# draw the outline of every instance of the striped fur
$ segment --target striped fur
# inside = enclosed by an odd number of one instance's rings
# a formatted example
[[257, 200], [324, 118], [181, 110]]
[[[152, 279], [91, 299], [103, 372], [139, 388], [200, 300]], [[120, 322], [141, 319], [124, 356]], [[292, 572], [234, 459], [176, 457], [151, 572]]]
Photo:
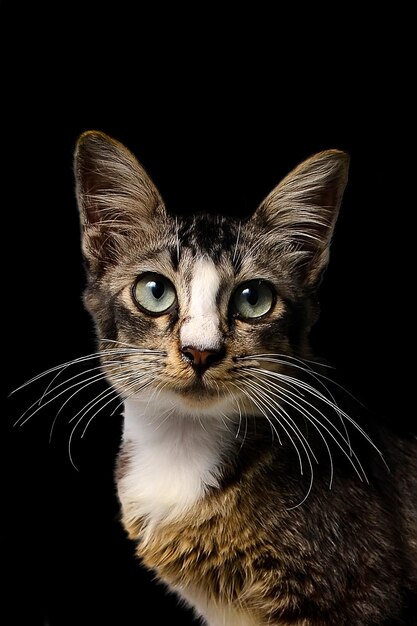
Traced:
[[[118, 462], [117, 479], [123, 522], [142, 562], [183, 599], [211, 626], [372, 626], [415, 624], [417, 580], [417, 448], [415, 437], [399, 437], [368, 421], [364, 430], [342, 409], [313, 365], [308, 334], [318, 315], [317, 288], [329, 257], [329, 248], [347, 178], [348, 155], [334, 149], [315, 155], [290, 172], [246, 222], [217, 215], [171, 216], [146, 171], [125, 147], [101, 133], [89, 131], [79, 139], [75, 164], [88, 282], [84, 300], [95, 321], [105, 374], [125, 401], [125, 429]], [[161, 315], [147, 314], [135, 300], [134, 281], [150, 272], [169, 281], [176, 294], [175, 303]], [[271, 295], [269, 311], [255, 319], [241, 318], [234, 295], [249, 281], [264, 285]], [[199, 371], [182, 352], [185, 346], [217, 356], [208, 368]], [[124, 346], [116, 367], [110, 347]]]

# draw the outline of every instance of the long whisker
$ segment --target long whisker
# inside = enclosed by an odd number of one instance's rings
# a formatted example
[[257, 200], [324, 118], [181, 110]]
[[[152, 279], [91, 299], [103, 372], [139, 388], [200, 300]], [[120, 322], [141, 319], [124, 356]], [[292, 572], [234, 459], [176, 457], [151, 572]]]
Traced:
[[[308, 363], [316, 363], [312, 361], [307, 362], [306, 361], [291, 355], [266, 355], [259, 354], [256, 359], [269, 362], [283, 364], [289, 366], [285, 359], [297, 362], [289, 364], [291, 367], [300, 369], [313, 378], [324, 388], [335, 407], [346, 436], [348, 442], [350, 454], [352, 455], [352, 450], [349, 433], [343, 418], [343, 416], [332, 393], [323, 381], [325, 380], [333, 384], [351, 397], [357, 402], [356, 398], [347, 390], [338, 383], [321, 373], [314, 370]], [[322, 366], [324, 364], [318, 364]]]
[[243, 394], [247, 396], [251, 403], [255, 405], [261, 413], [267, 420], [269, 424], [271, 429], [272, 437], [273, 439], [275, 433], [276, 437], [281, 445], [281, 440], [279, 434], [274, 425], [269, 418], [262, 405], [263, 404], [260, 404], [255, 400], [253, 398], [244, 388], [238, 388], [236, 384], [231, 382], [230, 384], [231, 384], [237, 387]]
[[177, 265], [179, 264], [180, 258], [180, 251], [179, 232], [179, 228], [178, 219], [176, 215], [175, 218], [175, 222], [176, 242], [176, 249], [177, 261]]
[[[38, 402], [37, 401], [38, 406], [42, 403], [43, 399], [55, 391], [60, 387], [70, 382], [76, 378], [78, 378], [90, 372], [98, 370], [102, 370], [110, 365], [114, 365], [121, 366], [125, 365], [130, 362], [116, 360], [118, 361], [107, 361], [100, 365], [82, 371], [68, 379], [51, 389], [52, 384], [57, 378], [62, 371], [58, 372], [58, 373], [48, 385], [42, 395]], [[107, 375], [108, 375], [108, 372], [102, 372]]]
[[[59, 393], [55, 395], [51, 398], [38, 407], [24, 419], [25, 415], [37, 404], [37, 402], [33, 403], [18, 419], [13, 426], [22, 426], [37, 413], [52, 402], [56, 400], [60, 397], [65, 393], [78, 386], [83, 385], [86, 381], [82, 380], [67, 387]], [[105, 379], [105, 373], [100, 372], [93, 376], [88, 378], [87, 381], [93, 381], [95, 382], [100, 380]]]
[[[274, 395], [288, 404], [296, 408], [294, 404], [287, 402], [284, 395], [280, 395], [274, 392], [268, 387], [261, 386], [258, 382], [257, 388], [262, 387], [268, 400], [274, 403], [278, 409], [281, 419], [283, 419], [280, 409], [283, 408], [265, 393], [265, 392]], [[330, 449], [327, 442], [325, 438], [319, 429], [313, 421], [313, 426], [315, 426], [325, 445], [327, 450], [330, 462], [330, 481], [329, 488], [331, 488], [333, 480], [334, 470], [333, 465], [333, 461]], [[299, 429], [295, 430], [295, 426], [294, 419], [290, 421], [294, 424], [291, 428], [295, 431], [298, 438], [302, 437], [302, 438], [306, 443], [310, 451], [312, 452], [311, 447], [308, 443], [306, 439]], [[304, 415], [302, 416], [307, 416], [307, 412], [299, 411]], [[318, 464], [317, 459], [313, 453], [313, 457]], [[294, 446], [296, 445], [291, 438], [291, 440]], [[302, 467], [301, 469], [301, 474], [303, 474]], [[301, 442], [304, 448], [303, 440]]]
[[[81, 438], [83, 438], [86, 431], [89, 425], [96, 415], [101, 411], [109, 404], [115, 399], [113, 398], [109, 400], [96, 411], [89, 419], [81, 435]], [[128, 386], [130, 389], [130, 386], [137, 385], [139, 381], [139, 379], [135, 379], [135, 381]], [[143, 374], [140, 378], [140, 379], [144, 378], [148, 378], [148, 380], [153, 380], [148, 376], [150, 375]], [[96, 406], [97, 402], [96, 402], [88, 409], [87, 413], [91, 410]], [[87, 414], [85, 413], [84, 412], [83, 417]]]
[[[264, 388], [252, 381], [245, 380], [245, 383], [251, 388], [253, 393], [259, 398], [264, 398], [264, 406], [269, 408], [271, 400], [268, 395], [264, 393]], [[303, 467], [301, 455], [295, 442], [291, 435], [283, 424], [280, 418], [283, 418], [288, 425], [288, 421], [279, 414], [279, 418], [272, 413], [275, 418], [290, 440], [293, 446], [296, 451], [299, 461], [300, 467], [300, 472], [303, 476]], [[293, 431], [294, 429], [290, 426]]]
[[[82, 413], [81, 417], [78, 419], [70, 435], [68, 450], [70, 459], [73, 466], [77, 469], [72, 457], [71, 450], [72, 439], [78, 426], [84, 418], [95, 406], [114, 394], [114, 397], [110, 397], [88, 420], [80, 437], [83, 438], [86, 431], [94, 418], [107, 406], [118, 398], [116, 391], [111, 386], [110, 389], [106, 389], [100, 393], [97, 397], [87, 403], [76, 415], [71, 418], [70, 423], [75, 420], [80, 413]], [[138, 383], [144, 378], [148, 378], [148, 382], [144, 385], [141, 386], [141, 389], [145, 388], [152, 380], [149, 376], [149, 371], [136, 377], [134, 381], [125, 387], [124, 392], [134, 388], [136, 394]], [[127, 374], [129, 375], [116, 377], [116, 382], [121, 383], [125, 380], [131, 379], [131, 374]], [[111, 414], [112, 416], [116, 412], [117, 408], [123, 404], [124, 400], [117, 405], [115, 410]]]
[[[352, 454], [348, 454], [336, 437], [333, 434], [315, 415], [299, 402], [305, 404], [320, 415], [336, 432], [345, 444], [349, 446], [350, 444], [329, 418], [317, 407], [309, 402], [304, 398], [288, 390], [284, 390], [276, 383], [270, 381], [269, 384], [274, 388], [281, 399], [282, 400], [297, 410], [316, 428], [324, 442], [328, 451], [332, 467], [332, 477], [333, 475], [333, 463], [331, 459], [331, 454], [326, 440], [320, 430], [320, 427], [324, 429], [351, 463], [361, 481], [362, 477], [356, 466], [355, 460], [358, 465], [366, 482], [368, 482], [366, 474], [356, 454], [352, 450]], [[267, 370], [259, 370], [264, 374], [272, 373]]]
[[[233, 399], [236, 405], [238, 411], [239, 417], [238, 427], [236, 432], [235, 439], [239, 438], [240, 431], [242, 423], [242, 411], [240, 405], [240, 404], [234, 393], [231, 389], [230, 390], [226, 384], [227, 383], [222, 382], [221, 384], [224, 389], [226, 389], [227, 394], [229, 394]], [[246, 419], [246, 427], [245, 434], [243, 440], [243, 442], [246, 437], [247, 431], [247, 415], [245, 415]], [[243, 445], [242, 443], [241, 446]]]
[[[284, 381], [290, 382], [310, 394], [317, 399], [321, 401], [337, 413], [340, 413], [348, 422], [352, 424], [368, 442], [378, 453], [383, 459], [383, 456], [381, 452], [373, 442], [369, 436], [350, 415], [341, 409], [338, 405], [334, 405], [332, 401], [315, 388], [310, 385], [306, 382], [297, 378], [278, 372], [262, 369], [264, 368], [258, 368], [259, 373], [266, 376]], [[248, 365], [248, 369], [256, 369]]]
[[[288, 425], [295, 434], [300, 442], [306, 456], [310, 471], [310, 479], [308, 488], [306, 493], [304, 497], [300, 502], [293, 506], [288, 508], [287, 510], [292, 510], [299, 507], [306, 501], [309, 496], [311, 492], [314, 481], [314, 471], [309, 452], [303, 441], [304, 436], [300, 437], [294, 428], [287, 422]], [[299, 452], [298, 448], [295, 442], [285, 426], [282, 424], [281, 420], [274, 415], [281, 427], [287, 435], [292, 443], [297, 454], [299, 459], [300, 465], [300, 472], [303, 476], [303, 469], [301, 456]], [[259, 398], [259, 394], [252, 388], [252, 393]], [[245, 381], [246, 385], [248, 382], [246, 379]], [[307, 444], [309, 449], [311, 447]], [[267, 397], [268, 401], [270, 399]]]
[[[318, 412], [336, 431], [345, 443], [350, 446], [349, 440], [344, 438], [344, 436], [337, 428], [329, 418], [316, 406], [310, 403], [304, 396], [304, 394], [300, 393], [294, 380], [298, 380], [295, 379], [290, 383], [286, 380], [281, 381], [287, 386], [289, 386], [297, 391], [293, 392], [286, 388], [284, 389], [282, 386], [275, 382], [269, 381], [268, 384], [273, 386], [282, 394], [287, 394], [307, 405], [312, 409]], [[280, 373], [271, 372], [267, 370], [265, 371], [261, 369], [257, 368], [253, 368], [256, 372], [262, 373], [269, 378], [281, 378]], [[336, 408], [332, 407], [335, 411], [339, 408], [336, 404]], [[277, 377], [272, 375], [277, 374]]]
[[[72, 446], [73, 438], [77, 428], [84, 418], [85, 414], [83, 414], [77, 421], [72, 429], [69, 437], [68, 446], [68, 453], [69, 459], [73, 467], [78, 471], [80, 470], [75, 463], [72, 454]], [[100, 408], [93, 416], [89, 418], [88, 422], [84, 428], [82, 433], [81, 438], [85, 435], [86, 430], [91, 423], [93, 418], [103, 409], [111, 402], [109, 400], [105, 405]], [[135, 380], [134, 382], [126, 387], [125, 391], [134, 387], [136, 388], [131, 395], [138, 392], [137, 387], [137, 381]], [[142, 389], [152, 383], [152, 378], [148, 383], [141, 388]], [[113, 401], [114, 397], [110, 400]]]
[[[117, 356], [142, 355], [156, 354], [160, 355], [163, 351], [153, 351], [146, 349], [138, 348], [132, 345], [112, 340], [105, 340], [110, 341], [129, 347], [121, 349], [111, 349], [103, 350], [99, 353], [100, 357], [107, 356]], [[75, 364], [74, 361], [72, 361], [62, 366], [47, 386], [43, 394], [39, 400], [39, 404], [41, 404], [43, 399], [55, 381], [66, 369]], [[117, 361], [105, 361], [100, 367], [104, 367], [109, 364], [117, 364]], [[83, 374], [81, 372], [78, 376]]]
[[[45, 390], [41, 398], [43, 401], [48, 395], [55, 394], [52, 398], [40, 404], [40, 401], [36, 401], [30, 405], [16, 421], [14, 425], [18, 425], [22, 426], [39, 411], [64, 394], [72, 389], [89, 381], [96, 381], [104, 379], [107, 377], [108, 373], [102, 371], [105, 365], [92, 368], [77, 374], [69, 379], [62, 382], [47, 391]], [[69, 386], [68, 383], [75, 379], [85, 375], [85, 374], [97, 370], [101, 370], [100, 372], [86, 379], [81, 380]], [[111, 364], [116, 364], [119, 368], [123, 367], [126, 368], [128, 364], [127, 362], [117, 361]], [[65, 387], [60, 393], [56, 394], [56, 391], [65, 386]], [[31, 413], [30, 412], [37, 404], [37, 409]], [[31, 414], [26, 419], [22, 419], [29, 413]]]
[[131, 347], [132, 348], [114, 348], [102, 350], [86, 355], [77, 358], [52, 367], [38, 374], [10, 392], [9, 396], [11, 396], [29, 385], [34, 383], [38, 380], [48, 375], [73, 365], [78, 365], [90, 360], [98, 359], [98, 358], [106, 356], [115, 356], [128, 355], [136, 352], [139, 355], [165, 355], [166, 353], [162, 351], [156, 351]]
[[[336, 381], [316, 370], [312, 366], [334, 369], [334, 367], [317, 361], [303, 358], [304, 359], [287, 354], [261, 353], [242, 357], [238, 357], [237, 361], [256, 360], [260, 360], [268, 362], [281, 364], [300, 369], [309, 375], [327, 381], [345, 393], [360, 405], [362, 404], [351, 392]], [[296, 362], [296, 364], [286, 362], [285, 359]], [[327, 387], [325, 388], [329, 391]]]
[[[31, 404], [15, 423], [15, 426], [19, 425], [22, 426], [37, 413], [60, 397], [74, 389], [77, 390], [69, 396], [61, 406], [56, 415], [53, 421], [50, 432], [50, 439], [51, 439], [57, 418], [64, 408], [70, 401], [74, 397], [84, 389], [93, 384], [107, 379], [108, 372], [102, 371], [87, 378], [79, 381], [68, 386], [68, 383], [72, 380], [91, 371], [101, 370], [107, 366], [104, 364], [80, 373], [63, 382], [51, 389], [43, 395], [43, 399], [48, 395], [53, 395], [50, 399], [40, 405], [37, 401]], [[125, 372], [129, 373], [131, 366], [136, 363], [133, 361], [113, 361], [111, 363], [112, 367], [117, 364], [118, 374], [113, 374], [113, 380], [117, 382], [121, 375]], [[56, 393], [57, 389], [65, 386], [61, 392]], [[32, 411], [32, 409], [38, 404], [37, 408]], [[123, 379], [124, 380], [129, 376], [124, 376]]]
[[124, 389], [123, 392], [122, 398], [120, 402], [115, 408], [111, 414], [112, 416], [116, 413], [119, 408], [123, 406], [123, 405], [128, 399], [147, 388], [152, 383], [148, 383], [142, 387], [138, 390], [135, 387], [132, 392], [128, 394], [126, 394], [127, 389]]
[[[348, 414], [338, 406], [333, 404], [330, 400], [319, 391], [304, 381], [300, 380], [296, 378], [274, 372], [273, 374], [278, 374], [278, 378], [282, 376], [283, 380], [288, 379], [309, 393], [314, 397], [322, 402], [337, 413], [342, 415], [368, 442], [380, 456], [385, 463], [382, 452], [377, 447], [363, 428]], [[332, 424], [333, 428], [336, 428], [334, 424], [325, 416], [326, 421]], [[347, 442], [349, 446], [351, 442]], [[318, 410], [316, 406], [316, 410]]]
[[11, 396], [29, 385], [46, 376], [57, 371], [65, 368], [71, 365], [76, 365], [83, 362], [99, 358], [101, 352], [97, 352], [92, 354], [81, 357], [78, 358], [53, 367], [38, 374], [10, 392], [9, 396]]
[[166, 351], [162, 350], [157, 350], [139, 347], [132, 344], [108, 338], [101, 338], [100, 341], [103, 342], [108, 342], [124, 346], [132, 349], [139, 352], [149, 354], [153, 354], [166, 355], [167, 353]]
[[[81, 423], [87, 413], [85, 411], [79, 418], [72, 429], [69, 437], [68, 446], [68, 455], [71, 463], [74, 468], [79, 472], [79, 469], [74, 462], [71, 450], [72, 443], [73, 437], [78, 426]], [[98, 395], [95, 399], [96, 400], [99, 396], [103, 396], [97, 401], [102, 401], [110, 395], [114, 395], [114, 390], [111, 388], [105, 390]], [[116, 400], [116, 397], [112, 396], [111, 401]], [[70, 423], [72, 422], [74, 418], [71, 418]], [[81, 411], [77, 413], [78, 416]], [[96, 414], [100, 413], [98, 410]]]
[[[149, 368], [143, 373], [137, 373], [133, 374], [130, 370], [131, 361], [128, 363], [124, 363], [124, 367], [119, 369], [119, 373], [113, 376], [113, 382], [117, 382], [119, 384], [124, 384], [124, 381], [129, 381], [135, 375], [135, 382], [140, 381], [144, 377], [148, 375], [149, 377]], [[106, 389], [97, 396], [91, 400], [77, 413], [69, 420], [69, 424], [70, 423], [75, 420], [80, 413], [84, 411], [83, 416], [91, 410], [95, 406], [95, 402], [101, 395], [110, 390]], [[111, 386], [110, 391], [118, 396], [119, 392]], [[66, 402], [71, 399], [69, 398]], [[59, 410], [61, 411], [63, 407]]]
[[[328, 445], [326, 440], [317, 424], [326, 431], [342, 451], [344, 455], [349, 456], [350, 461], [357, 471], [352, 459], [354, 457], [362, 471], [366, 480], [366, 476], [356, 454], [353, 451], [350, 444], [350, 440], [346, 439], [329, 418], [316, 406], [307, 401], [306, 399], [298, 394], [282, 388], [279, 384], [274, 383], [270, 381], [269, 384], [275, 388], [279, 397], [286, 403], [294, 408], [314, 426], [325, 444], [329, 455], [331, 466], [331, 477], [330, 486], [331, 488], [333, 473], [333, 463]], [[340, 443], [324, 424], [312, 413], [304, 406], [301, 403], [305, 404], [320, 415], [336, 432], [342, 440], [348, 447], [349, 451], [348, 455]]]
[[232, 263], [235, 263], [236, 259], [237, 261], [237, 257], [239, 242], [242, 224], [240, 220], [239, 222], [238, 229], [235, 246], [233, 255], [232, 259]]
[[276, 393], [271, 390], [270, 383], [266, 383], [261, 377], [251, 373], [251, 379], [253, 376], [256, 380], [250, 381], [258, 387], [260, 393], [261, 388], [266, 400], [272, 403], [279, 414], [280, 418], [284, 419], [291, 429], [295, 430], [297, 434], [297, 437], [301, 437], [303, 440], [315, 462], [318, 464], [318, 460], [311, 447], [307, 439], [299, 427], [283, 406], [276, 401], [273, 397], [271, 399], [270, 395], [280, 398]]
[[[59, 416], [67, 403], [80, 392], [87, 387], [99, 381], [93, 381], [86, 384], [82, 387], [74, 392], [61, 406], [57, 412], [55, 416], [51, 425], [50, 433], [49, 438], [49, 442], [52, 441], [54, 429]], [[105, 394], [113, 393], [114, 394], [117, 392], [111, 387], [103, 390], [96, 396], [91, 400], [88, 401], [74, 416], [70, 418], [68, 422], [69, 424], [75, 420], [82, 412], [86, 410], [88, 406], [92, 404], [96, 399], [101, 398]]]
[[[117, 391], [111, 386], [101, 391], [97, 396], [87, 402], [79, 411], [68, 420], [69, 424], [76, 420], [81, 413], [83, 417], [91, 410], [102, 400], [110, 395], [115, 395], [115, 397], [118, 397]], [[129, 378], [128, 374], [123, 377], [117, 378], [117, 382], [120, 383]], [[67, 404], [71, 399], [78, 391], [76, 391], [66, 402]], [[64, 404], [59, 410], [58, 414], [63, 410]]]

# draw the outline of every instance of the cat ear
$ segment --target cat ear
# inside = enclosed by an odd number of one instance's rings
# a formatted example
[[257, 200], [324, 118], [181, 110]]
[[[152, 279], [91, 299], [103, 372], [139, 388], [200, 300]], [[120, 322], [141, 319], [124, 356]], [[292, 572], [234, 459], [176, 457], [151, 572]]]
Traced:
[[337, 150], [327, 150], [314, 155], [299, 165], [289, 174], [282, 181], [265, 199], [254, 214], [254, 219], [268, 231], [268, 238], [274, 238], [287, 253], [294, 270], [298, 273], [305, 286], [316, 286], [328, 262], [330, 243], [347, 180], [349, 161], [349, 156], [344, 152]]
[[75, 150], [74, 165], [77, 197], [83, 234], [83, 251], [91, 267], [101, 263], [117, 262], [118, 253], [126, 242], [126, 238], [133, 233], [139, 231], [145, 235], [152, 230], [152, 222], [158, 214], [162, 215], [164, 211], [162, 198], [148, 175], [132, 153], [120, 143], [101, 132], [89, 131], [80, 136]]

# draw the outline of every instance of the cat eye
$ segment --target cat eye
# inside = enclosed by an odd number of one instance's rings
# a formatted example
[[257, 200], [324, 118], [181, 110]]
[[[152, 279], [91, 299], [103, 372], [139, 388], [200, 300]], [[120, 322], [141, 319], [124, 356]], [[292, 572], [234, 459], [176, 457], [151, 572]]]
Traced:
[[141, 309], [148, 313], [155, 315], [162, 315], [172, 308], [177, 299], [175, 289], [171, 282], [163, 276], [155, 273], [146, 273], [139, 277], [133, 286], [132, 292], [135, 301]]
[[254, 320], [267, 314], [273, 307], [275, 300], [275, 293], [271, 285], [261, 280], [257, 279], [248, 281], [238, 286], [232, 297], [232, 301], [233, 307], [240, 318], [247, 320]]

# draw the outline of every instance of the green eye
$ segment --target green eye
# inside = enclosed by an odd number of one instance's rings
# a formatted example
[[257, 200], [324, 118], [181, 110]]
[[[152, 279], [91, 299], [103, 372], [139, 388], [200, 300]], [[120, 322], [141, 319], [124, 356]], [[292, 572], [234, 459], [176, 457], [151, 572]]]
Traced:
[[146, 273], [138, 278], [133, 287], [133, 296], [137, 304], [146, 312], [155, 315], [165, 314], [176, 302], [176, 293], [173, 285], [168, 279], [161, 275], [154, 273]]
[[236, 289], [232, 298], [233, 306], [239, 317], [248, 320], [259, 318], [268, 313], [273, 307], [275, 300], [275, 294], [271, 286], [267, 283], [261, 280], [251, 280], [242, 284]]

